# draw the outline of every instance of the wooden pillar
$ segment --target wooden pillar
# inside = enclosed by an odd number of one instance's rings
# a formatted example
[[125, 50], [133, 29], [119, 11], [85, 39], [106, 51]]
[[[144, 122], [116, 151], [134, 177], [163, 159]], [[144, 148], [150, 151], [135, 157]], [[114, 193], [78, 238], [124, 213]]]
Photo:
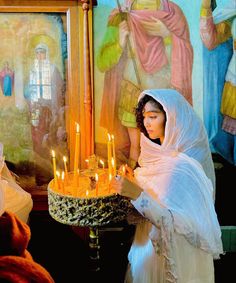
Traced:
[[85, 140], [85, 156], [89, 157], [88, 156], [94, 153], [94, 134], [93, 111], [93, 102], [91, 82], [91, 68], [90, 55], [89, 28], [88, 13], [90, 5], [89, 4], [89, 0], [81, 0], [83, 12], [83, 65], [81, 69], [84, 74], [84, 94], [83, 98], [84, 112], [84, 117], [83, 121], [85, 122], [84, 128], [85, 134], [84, 142]]

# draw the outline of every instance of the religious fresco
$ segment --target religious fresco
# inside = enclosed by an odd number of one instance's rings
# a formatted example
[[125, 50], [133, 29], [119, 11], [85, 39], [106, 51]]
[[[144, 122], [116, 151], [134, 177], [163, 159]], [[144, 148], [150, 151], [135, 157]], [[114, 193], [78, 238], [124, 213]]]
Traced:
[[[115, 0], [111, 1], [99, 0], [94, 10], [94, 82], [95, 104], [95, 152], [106, 159], [106, 149], [107, 133], [114, 134], [116, 142], [116, 147], [118, 158], [118, 164], [130, 162], [132, 167], [132, 155], [135, 159], [138, 146], [138, 138], [134, 130], [135, 120], [132, 110], [137, 102], [137, 97], [142, 89], [155, 88], [164, 88], [173, 87], [180, 91], [193, 106], [195, 110], [206, 126], [209, 121], [209, 114], [216, 105], [209, 102], [209, 82], [208, 78], [209, 72], [209, 64], [205, 56], [206, 48], [201, 38], [200, 19], [202, 1], [166, 0], [155, 1], [149, 0]], [[129, 24], [123, 24], [129, 10], [133, 10]], [[232, 146], [235, 142], [227, 141], [224, 145], [232, 151]], [[234, 1], [226, 0], [218, 1], [221, 6]], [[218, 152], [228, 162], [233, 163], [232, 154], [230, 159]], [[155, 12], [147, 16], [149, 10], [154, 11], [162, 10], [159, 14]], [[171, 16], [166, 17], [167, 11], [172, 11]], [[218, 86], [218, 81], [211, 81], [213, 85]], [[211, 1], [214, 9], [215, 1]], [[131, 35], [127, 41], [127, 34]], [[217, 152], [212, 148], [212, 153]], [[212, 123], [218, 123], [213, 119]], [[211, 49], [206, 51], [212, 53]], [[230, 48], [232, 54], [232, 44]], [[208, 133], [210, 139], [210, 129]]]
[[32, 176], [31, 184], [26, 184], [26, 186], [42, 185], [52, 178], [52, 168], [50, 157], [50, 150], [53, 148], [62, 155], [67, 154], [67, 145], [65, 123], [65, 61], [66, 57], [65, 42], [65, 35], [61, 16], [54, 14], [30, 13], [0, 13], [1, 40], [0, 51], [0, 126], [0, 141], [3, 145], [5, 158], [10, 168], [14, 169], [14, 173], [21, 175], [18, 169], [27, 171], [28, 175]]

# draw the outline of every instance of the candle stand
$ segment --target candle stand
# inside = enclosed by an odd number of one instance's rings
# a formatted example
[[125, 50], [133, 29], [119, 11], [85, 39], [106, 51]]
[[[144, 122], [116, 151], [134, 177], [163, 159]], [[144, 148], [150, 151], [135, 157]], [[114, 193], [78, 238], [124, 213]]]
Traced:
[[100, 267], [99, 262], [100, 258], [99, 249], [100, 249], [99, 242], [99, 227], [103, 227], [112, 224], [118, 223], [126, 220], [127, 216], [135, 210], [128, 199], [117, 194], [112, 194], [104, 196], [92, 197], [77, 197], [64, 194], [53, 189], [53, 179], [48, 186], [48, 194], [49, 214], [57, 221], [61, 223], [73, 226], [88, 227], [90, 228], [89, 236], [89, 240], [90, 262], [92, 271], [99, 271]]

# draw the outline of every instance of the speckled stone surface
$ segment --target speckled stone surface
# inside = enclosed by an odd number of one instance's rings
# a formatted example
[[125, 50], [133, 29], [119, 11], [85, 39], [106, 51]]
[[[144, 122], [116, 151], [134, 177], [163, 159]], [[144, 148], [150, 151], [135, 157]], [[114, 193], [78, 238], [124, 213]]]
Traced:
[[81, 198], [59, 194], [48, 187], [48, 195], [49, 213], [55, 220], [64, 224], [78, 226], [96, 227], [118, 222], [125, 220], [128, 214], [134, 210], [133, 206], [128, 199], [117, 194], [107, 196], [90, 198]]

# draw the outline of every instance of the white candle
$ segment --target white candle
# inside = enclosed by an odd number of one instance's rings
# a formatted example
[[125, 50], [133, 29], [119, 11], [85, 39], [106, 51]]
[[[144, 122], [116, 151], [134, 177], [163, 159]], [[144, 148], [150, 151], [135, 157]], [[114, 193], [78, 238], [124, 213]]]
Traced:
[[115, 145], [115, 140], [114, 135], [111, 135], [112, 143], [112, 151], [114, 162], [114, 172], [115, 170], [114, 174], [116, 175], [116, 160]]
[[111, 159], [112, 155], [111, 144], [111, 137], [109, 133], [108, 132], [108, 137], [107, 148], [108, 164], [108, 174], [112, 174]]
[[57, 173], [56, 166], [56, 162], [55, 151], [53, 150], [51, 150], [53, 164], [53, 168], [54, 182], [55, 188], [57, 188], [57, 174], [56, 171]]

